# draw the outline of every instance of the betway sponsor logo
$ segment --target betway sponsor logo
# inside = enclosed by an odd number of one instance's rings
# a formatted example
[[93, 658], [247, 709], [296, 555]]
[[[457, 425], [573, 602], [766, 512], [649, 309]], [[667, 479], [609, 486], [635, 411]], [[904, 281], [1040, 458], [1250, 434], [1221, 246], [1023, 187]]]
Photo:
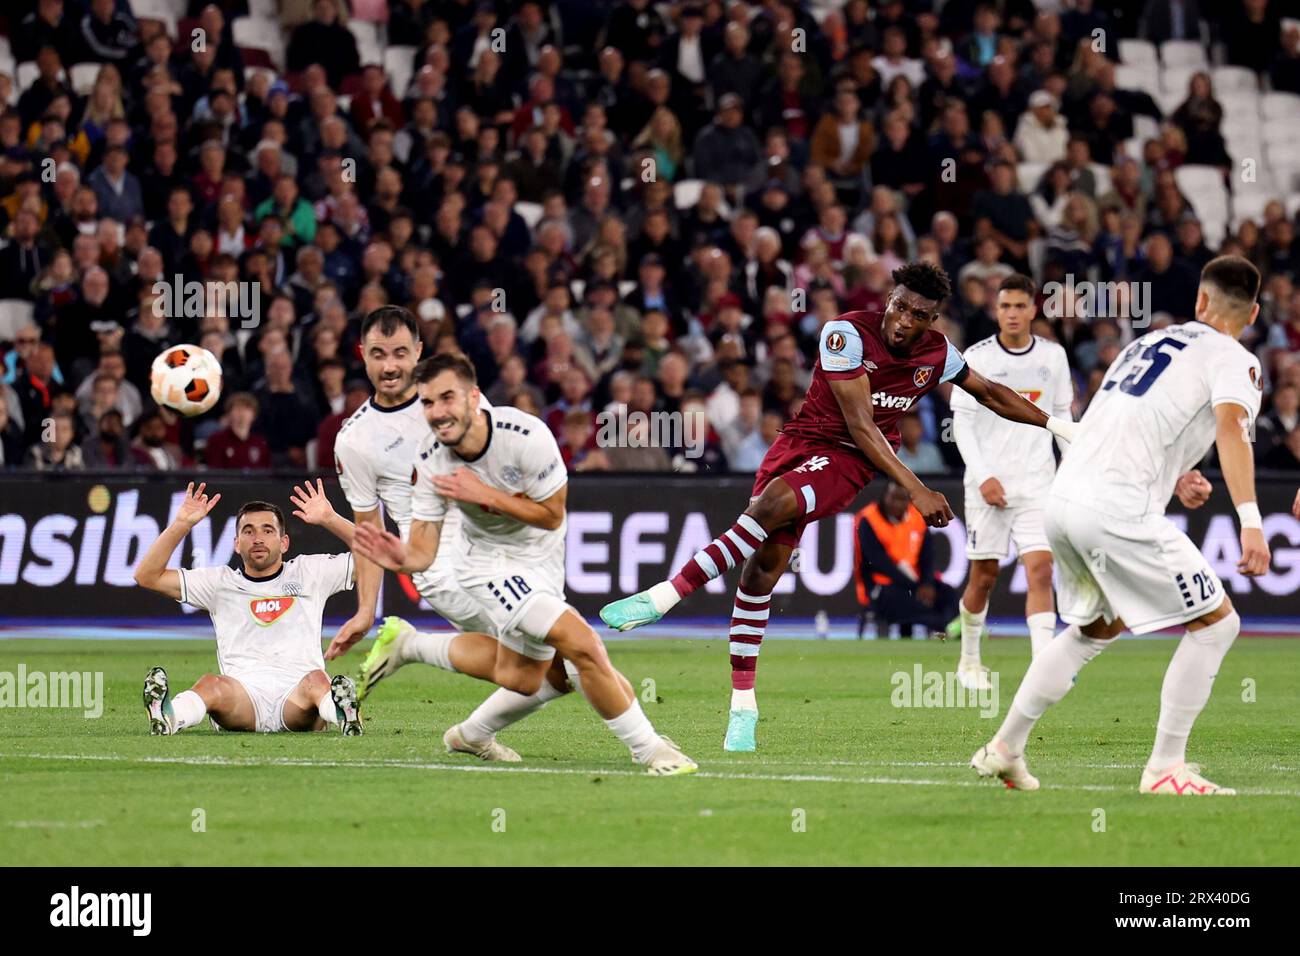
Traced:
[[889, 409], [897, 409], [908, 410], [914, 403], [917, 396], [895, 396], [873, 391], [872, 400], [874, 406]]
[[[0, 514], [0, 586], [24, 584], [42, 588], [70, 584], [89, 586], [105, 584], [121, 587], [134, 587], [133, 568], [164, 527], [173, 519], [184, 497], [183, 491], [171, 494], [167, 521], [161, 524], [153, 516], [139, 513], [139, 490], [121, 491], [108, 501], [102, 513], [73, 515], [56, 513], [40, 516], [12, 513]], [[168, 568], [182, 567], [182, 551], [188, 551], [187, 568], [228, 564], [233, 555], [236, 521], [232, 515], [218, 531], [210, 519], [200, 523], [170, 557]], [[58, 614], [58, 608], [49, 608], [49, 613]]]

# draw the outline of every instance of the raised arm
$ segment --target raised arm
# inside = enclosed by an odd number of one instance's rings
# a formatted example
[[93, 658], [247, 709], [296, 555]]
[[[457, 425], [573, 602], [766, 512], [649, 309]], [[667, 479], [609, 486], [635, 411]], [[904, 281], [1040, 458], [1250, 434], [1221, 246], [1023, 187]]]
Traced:
[[1258, 576], [1267, 572], [1272, 558], [1262, 530], [1262, 518], [1256, 498], [1253, 453], [1249, 434], [1250, 412], [1240, 405], [1230, 402], [1215, 405], [1216, 431], [1216, 445], [1220, 466], [1241, 524], [1240, 539], [1242, 556], [1237, 568], [1243, 575]]
[[954, 516], [944, 496], [927, 488], [898, 457], [874, 421], [870, 376], [864, 373], [851, 378], [829, 378], [831, 389], [839, 405], [854, 442], [878, 471], [905, 489], [929, 526], [944, 527]]
[[173, 521], [158, 537], [141, 558], [134, 571], [134, 579], [138, 585], [165, 595], [175, 600], [181, 600], [181, 582], [179, 572], [165, 567], [170, 557], [197, 523], [205, 519], [221, 498], [220, 493], [210, 497], [205, 494], [205, 484], [201, 483], [196, 491], [193, 481], [186, 488], [186, 495]]

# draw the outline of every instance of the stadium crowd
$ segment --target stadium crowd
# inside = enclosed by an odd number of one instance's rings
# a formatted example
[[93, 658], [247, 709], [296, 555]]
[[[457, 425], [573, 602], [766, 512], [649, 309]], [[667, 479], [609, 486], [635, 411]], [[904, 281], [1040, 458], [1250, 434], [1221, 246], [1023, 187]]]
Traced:
[[[1300, 224], [1285, 175], [1253, 215], [1211, 219], [1181, 168], [1210, 170], [1227, 196], [1240, 195], [1241, 157], [1214, 82], [1219, 67], [1245, 68], [1257, 94], [1300, 93], [1300, 29], [1277, 0], [854, 0], [652, 3], [647, 0], [219, 0], [11, 0], [0, 14], [0, 335], [0, 465], [41, 470], [330, 467], [337, 428], [369, 395], [356, 341], [361, 317], [382, 304], [404, 304], [419, 317], [425, 352], [460, 349], [474, 360], [486, 396], [544, 417], [573, 471], [753, 471], [807, 388], [820, 325], [845, 310], [882, 307], [895, 266], [918, 256], [944, 265], [956, 290], [938, 326], [959, 348], [992, 334], [996, 285], [1013, 270], [1065, 285], [1034, 329], [1068, 348], [1081, 415], [1111, 361], [1144, 325], [1190, 320], [1199, 268], [1218, 252], [1245, 254], [1265, 273], [1260, 318], [1246, 344], [1263, 359], [1265, 399], [1255, 442], [1261, 467], [1300, 471]], [[223, 402], [206, 416], [184, 420], [149, 400], [149, 363], [163, 348], [188, 341], [210, 350], [224, 366]], [[602, 410], [679, 412], [702, 426], [704, 447], [609, 447], [596, 440]], [[900, 454], [917, 472], [959, 471], [943, 385], [907, 417]], [[1205, 59], [1174, 98], [1132, 83], [1119, 53], [1128, 38], [1134, 51], [1200, 46]], [[256, 293], [256, 314], [176, 314], [173, 286], [192, 281], [238, 282]], [[1088, 306], [1087, 283], [1114, 283], [1107, 307]]]

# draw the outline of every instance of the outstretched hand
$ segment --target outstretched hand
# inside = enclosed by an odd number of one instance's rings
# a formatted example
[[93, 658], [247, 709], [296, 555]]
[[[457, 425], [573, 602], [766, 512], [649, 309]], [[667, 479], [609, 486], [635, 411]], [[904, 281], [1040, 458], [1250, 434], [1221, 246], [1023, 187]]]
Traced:
[[322, 481], [317, 479], [314, 488], [310, 481], [301, 486], [295, 485], [290, 500], [296, 508], [293, 514], [310, 525], [323, 525], [336, 513], [325, 494]]
[[406, 556], [405, 545], [397, 535], [367, 522], [357, 523], [353, 542], [356, 552], [362, 557], [391, 571], [400, 571]]
[[216, 494], [210, 498], [205, 492], [206, 483], [200, 483], [196, 491], [194, 483], [190, 481], [186, 490], [186, 497], [182, 502], [176, 514], [175, 520], [185, 524], [192, 528], [205, 519], [221, 498], [221, 493]]

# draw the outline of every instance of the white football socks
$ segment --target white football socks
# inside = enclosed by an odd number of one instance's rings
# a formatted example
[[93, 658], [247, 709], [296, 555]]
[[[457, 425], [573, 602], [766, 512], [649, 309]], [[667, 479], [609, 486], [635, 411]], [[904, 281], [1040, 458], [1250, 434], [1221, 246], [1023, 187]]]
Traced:
[[525, 695], [500, 687], [494, 692], [460, 724], [461, 734], [469, 743], [484, 743], [493, 738], [497, 732], [539, 710], [550, 701], [566, 693], [554, 687], [549, 680], [544, 678], [538, 691], [531, 695]]
[[452, 672], [457, 672], [450, 659], [451, 643], [459, 636], [459, 632], [417, 632], [404, 642], [401, 655], [404, 662], [422, 662]]
[[671, 580], [665, 580], [653, 585], [647, 592], [653, 606], [658, 613], [665, 614], [682, 600]]
[[1240, 631], [1240, 616], [1235, 611], [1208, 627], [1185, 632], [1168, 666], [1161, 691], [1161, 707], [1153, 751], [1147, 765], [1150, 770], [1162, 770], [1184, 762], [1186, 745], [1195, 720], [1208, 702], [1220, 664]]
[[1022, 754], [1032, 728], [1045, 711], [1064, 697], [1072, 685], [1075, 676], [1084, 665], [1102, 651], [1110, 641], [1087, 638], [1076, 625], [1070, 625], [1035, 656], [1018, 689], [1004, 721], [994, 738], [1005, 743], [1011, 756]]
[[207, 713], [207, 708], [201, 696], [192, 690], [186, 690], [177, 695], [171, 702], [174, 721], [172, 732], [175, 733], [199, 723]]
[[749, 710], [757, 712], [757, 708], [756, 697], [754, 689], [732, 689], [730, 710]]
[[317, 707], [318, 715], [325, 721], [328, 726], [337, 728], [339, 721], [337, 709], [330, 691], [326, 691], [317, 703]]
[[961, 627], [961, 648], [960, 663], [976, 665], [980, 664], [980, 642], [988, 611], [987, 603], [982, 611], [977, 613], [969, 611], [962, 600], [959, 604], [959, 611]]
[[645, 763], [660, 745], [660, 737], [644, 714], [638, 702], [634, 700], [628, 709], [618, 717], [603, 721], [607, 726], [629, 749], [638, 762]]
[[1056, 617], [1055, 612], [1047, 611], [1028, 615], [1026, 619], [1031, 643], [1031, 656], [1036, 656], [1053, 638], [1055, 633]]

